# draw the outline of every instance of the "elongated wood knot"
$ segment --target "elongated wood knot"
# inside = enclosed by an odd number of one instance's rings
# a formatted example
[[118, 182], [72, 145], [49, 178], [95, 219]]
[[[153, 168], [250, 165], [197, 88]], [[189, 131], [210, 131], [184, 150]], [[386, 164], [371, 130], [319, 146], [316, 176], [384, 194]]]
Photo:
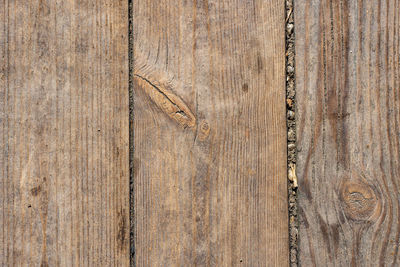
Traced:
[[196, 119], [190, 109], [180, 97], [174, 93], [174, 87], [177, 85], [171, 81], [163, 71], [157, 70], [140, 60], [135, 64], [133, 77], [137, 86], [147, 94], [153, 103], [172, 119], [176, 121], [181, 126], [184, 128], [193, 128], [196, 124]]
[[339, 188], [340, 192], [340, 196], [341, 203], [345, 213], [346, 217], [351, 220], [360, 222], [371, 221], [375, 221], [378, 217], [381, 211], [381, 199], [375, 187], [371, 184], [365, 179], [359, 179], [359, 177], [352, 177], [351, 179], [344, 177]]

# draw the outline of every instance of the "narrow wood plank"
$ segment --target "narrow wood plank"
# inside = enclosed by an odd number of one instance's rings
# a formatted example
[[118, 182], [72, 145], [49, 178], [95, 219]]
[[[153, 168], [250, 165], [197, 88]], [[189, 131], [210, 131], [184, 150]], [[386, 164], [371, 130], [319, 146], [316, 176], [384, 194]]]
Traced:
[[399, 61], [399, 0], [388, 1], [357, 0], [343, 1], [314, 0], [310, 1], [295, 1], [296, 52], [298, 160], [300, 225], [300, 262], [302, 266], [398, 266], [400, 262], [399, 256], [400, 218], [399, 192], [400, 188], [399, 127], [400, 112]]
[[117, 0], [90, 1], [86, 0], [56, 0], [8, 1], [0, 1], [0, 58], [0, 151], [0, 229], [0, 266], [104, 266], [129, 264], [129, 229], [128, 104], [128, 20], [127, 1]]
[[286, 165], [285, 72], [284, 1], [276, 0], [236, 1], [229, 0], [175, 1], [136, 0], [133, 6], [134, 48], [134, 136], [135, 234], [135, 259], [137, 266], [288, 266], [288, 231]]

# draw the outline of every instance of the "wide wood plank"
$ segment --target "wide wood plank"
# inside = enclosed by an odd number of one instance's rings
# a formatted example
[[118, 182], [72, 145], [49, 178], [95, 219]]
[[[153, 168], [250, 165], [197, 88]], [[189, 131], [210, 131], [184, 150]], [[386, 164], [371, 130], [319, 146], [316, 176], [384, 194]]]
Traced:
[[225, 0], [185, 1], [181, 0], [136, 0], [133, 6], [134, 150], [134, 221], [135, 263], [139, 266], [288, 266], [288, 226], [286, 164], [285, 69], [284, 1], [276, 0], [237, 1]]
[[297, 114], [297, 133], [300, 225], [300, 265], [306, 266], [399, 266], [400, 218], [399, 192], [400, 188], [400, 138], [399, 29], [400, 1], [352, 0], [348, 1], [313, 0], [295, 2]]
[[128, 1], [118, 0], [91, 1], [87, 0], [17, 0], [0, 2], [0, 151], [0, 266], [127, 266], [129, 262], [129, 177], [128, 154]]

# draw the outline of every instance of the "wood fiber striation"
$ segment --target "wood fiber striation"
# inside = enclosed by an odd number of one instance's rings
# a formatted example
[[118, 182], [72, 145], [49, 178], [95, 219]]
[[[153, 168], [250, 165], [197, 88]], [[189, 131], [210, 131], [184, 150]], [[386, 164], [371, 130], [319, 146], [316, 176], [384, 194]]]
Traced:
[[399, 1], [380, 0], [320, 1], [296, 1], [295, 17], [296, 23], [296, 74], [297, 126], [297, 171], [299, 183], [299, 206], [300, 228], [299, 261], [302, 266], [399, 266], [400, 222], [400, 202], [399, 198], [400, 184], [400, 137], [399, 30]]

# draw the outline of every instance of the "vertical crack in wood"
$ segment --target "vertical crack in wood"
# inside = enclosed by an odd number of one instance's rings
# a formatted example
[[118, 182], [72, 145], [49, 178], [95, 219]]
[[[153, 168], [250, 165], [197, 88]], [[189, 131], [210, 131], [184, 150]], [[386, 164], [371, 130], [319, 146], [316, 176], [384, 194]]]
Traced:
[[130, 234], [130, 266], [132, 267], [136, 266], [135, 261], [135, 235], [134, 237], [135, 228], [134, 193], [134, 163], [133, 159], [134, 151], [134, 110], [133, 87], [133, 23], [133, 0], [128, 0], [128, 37], [128, 44], [129, 78], [129, 192], [129, 201], [130, 205], [129, 210], [129, 220], [130, 224], [129, 228]]

